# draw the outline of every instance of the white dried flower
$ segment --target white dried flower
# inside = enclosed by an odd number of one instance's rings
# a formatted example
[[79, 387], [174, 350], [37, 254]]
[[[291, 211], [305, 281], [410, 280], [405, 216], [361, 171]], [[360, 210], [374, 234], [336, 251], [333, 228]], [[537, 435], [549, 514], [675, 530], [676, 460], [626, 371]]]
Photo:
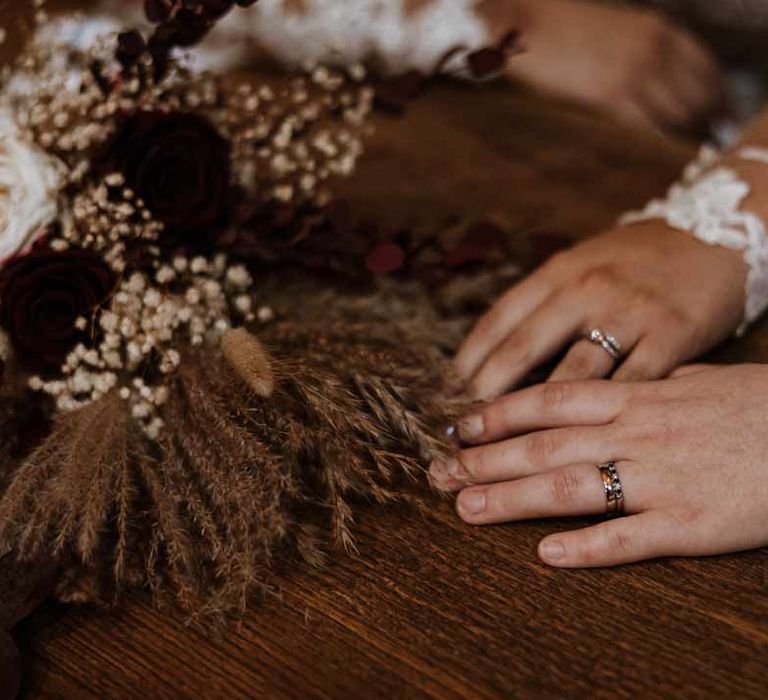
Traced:
[[263, 306], [258, 309], [257, 316], [258, 320], [263, 323], [266, 323], [274, 319], [275, 314], [271, 307]]
[[226, 279], [229, 284], [240, 289], [244, 289], [250, 286], [252, 282], [252, 278], [246, 268], [242, 265], [234, 265], [227, 270]]
[[61, 162], [22, 139], [11, 112], [6, 108], [0, 108], [0, 265], [5, 260], [27, 249], [57, 215], [57, 196], [63, 177], [64, 167]]

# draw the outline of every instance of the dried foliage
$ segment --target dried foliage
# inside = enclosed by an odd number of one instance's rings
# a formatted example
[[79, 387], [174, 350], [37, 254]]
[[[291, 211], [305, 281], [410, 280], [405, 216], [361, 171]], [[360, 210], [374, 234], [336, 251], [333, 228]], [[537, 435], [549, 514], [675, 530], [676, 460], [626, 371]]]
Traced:
[[413, 489], [431, 456], [447, 449], [441, 438], [447, 420], [446, 403], [434, 393], [441, 383], [442, 359], [430, 344], [406, 342], [390, 327], [339, 321], [328, 323], [276, 324], [259, 336], [269, 355], [274, 387], [270, 397], [257, 394], [223, 356], [190, 352], [173, 382], [163, 416], [167, 427], [159, 443], [150, 442], [131, 418], [129, 407], [114, 392], [78, 411], [59, 416], [50, 436], [18, 466], [0, 502], [0, 551], [13, 545], [22, 562], [59, 556], [69, 571], [59, 586], [59, 597], [71, 600], [107, 600], [125, 588], [150, 588], [161, 602], [172, 596], [191, 615], [209, 618], [242, 611], [255, 594], [266, 591], [274, 567], [292, 558], [319, 565], [328, 549], [353, 550], [354, 507], [362, 498], [380, 503], [416, 500]]

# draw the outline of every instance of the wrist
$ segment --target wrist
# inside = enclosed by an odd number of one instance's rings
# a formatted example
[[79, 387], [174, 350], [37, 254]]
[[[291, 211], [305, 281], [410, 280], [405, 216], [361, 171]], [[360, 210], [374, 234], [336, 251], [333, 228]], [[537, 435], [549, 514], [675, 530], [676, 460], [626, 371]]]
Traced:
[[700, 321], [703, 326], [715, 318], [724, 338], [742, 328], [745, 318], [747, 283], [750, 269], [741, 250], [706, 242], [686, 231], [672, 226], [663, 219], [659, 218], [619, 226], [608, 234], [622, 238], [631, 249], [632, 260], [637, 267], [647, 269], [649, 274], [660, 265], [668, 267], [672, 271], [668, 283], [691, 287], [690, 313], [695, 317], [702, 311], [706, 314]]

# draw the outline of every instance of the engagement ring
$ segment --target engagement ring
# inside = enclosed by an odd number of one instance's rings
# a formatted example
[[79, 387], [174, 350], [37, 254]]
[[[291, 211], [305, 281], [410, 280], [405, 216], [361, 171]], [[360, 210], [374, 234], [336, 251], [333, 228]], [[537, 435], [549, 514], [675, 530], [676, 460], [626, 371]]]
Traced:
[[613, 336], [604, 332], [598, 328], [592, 328], [586, 336], [591, 343], [601, 346], [614, 360], [619, 360], [621, 356], [622, 347], [619, 341]]

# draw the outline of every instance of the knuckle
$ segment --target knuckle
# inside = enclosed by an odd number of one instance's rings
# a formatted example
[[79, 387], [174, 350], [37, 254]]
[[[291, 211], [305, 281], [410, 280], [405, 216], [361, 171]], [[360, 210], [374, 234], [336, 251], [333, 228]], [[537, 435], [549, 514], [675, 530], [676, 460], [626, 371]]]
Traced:
[[554, 382], [541, 385], [540, 394], [540, 411], [550, 414], [558, 412], [569, 399], [571, 394], [571, 389], [569, 384], [561, 382]]
[[552, 460], [553, 456], [557, 451], [559, 446], [556, 439], [548, 432], [542, 432], [533, 434], [525, 438], [524, 451], [526, 459], [530, 465], [537, 466], [549, 464]]
[[573, 257], [570, 250], [561, 250], [551, 255], [543, 265], [542, 271], [556, 279], [558, 279], [567, 271], [574, 266]]
[[581, 491], [583, 483], [583, 477], [580, 472], [574, 469], [566, 469], [552, 477], [550, 485], [551, 496], [554, 501], [558, 503], [571, 503], [577, 498]]
[[676, 510], [672, 515], [677, 528], [681, 533], [689, 532], [692, 527], [700, 525], [705, 520], [706, 509], [701, 505], [695, 504], [685, 506]]
[[693, 327], [693, 318], [690, 312], [684, 308], [674, 305], [666, 304], [661, 311], [662, 319], [663, 323], [677, 329], [689, 329]]
[[621, 279], [612, 265], [603, 265], [591, 269], [584, 274], [581, 279], [581, 285], [584, 291], [600, 295], [610, 291], [614, 291], [621, 283]]
[[631, 290], [628, 296], [628, 303], [634, 308], [644, 310], [656, 308], [663, 303], [663, 297], [656, 291], [647, 287], [638, 285]]
[[622, 530], [617, 530], [610, 535], [608, 547], [609, 547], [609, 551], [614, 551], [626, 556], [627, 555], [631, 554], [633, 541], [631, 536], [626, 532]]
[[487, 448], [478, 448], [464, 451], [461, 458], [461, 467], [470, 481], [480, 479], [487, 473], [489, 460]]

